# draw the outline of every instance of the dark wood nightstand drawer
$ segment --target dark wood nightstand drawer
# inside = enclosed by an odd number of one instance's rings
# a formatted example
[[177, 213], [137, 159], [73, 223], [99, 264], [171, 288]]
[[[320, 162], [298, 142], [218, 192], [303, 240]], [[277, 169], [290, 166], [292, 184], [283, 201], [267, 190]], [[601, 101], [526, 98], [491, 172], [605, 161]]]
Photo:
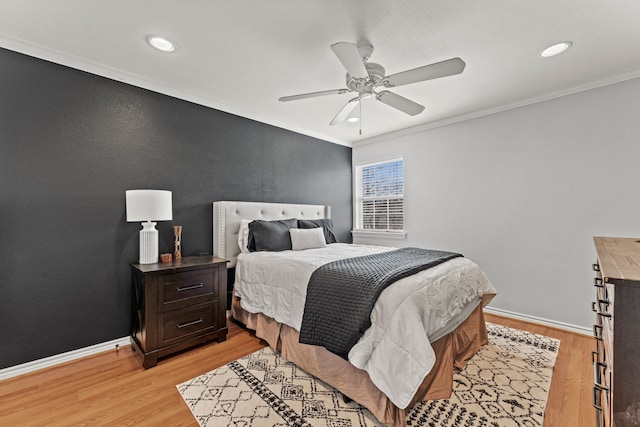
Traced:
[[170, 345], [183, 339], [187, 339], [191, 334], [197, 334], [206, 333], [208, 329], [212, 330], [217, 329], [219, 325], [216, 324], [217, 314], [217, 304], [212, 302], [198, 305], [183, 309], [164, 313], [159, 319], [162, 324], [162, 334], [161, 339], [162, 345]]
[[162, 275], [158, 277], [159, 284], [163, 287], [163, 303], [169, 303], [176, 301], [205, 295], [209, 295], [213, 298], [217, 297], [217, 277], [216, 270], [208, 269], [202, 270], [195, 270]]

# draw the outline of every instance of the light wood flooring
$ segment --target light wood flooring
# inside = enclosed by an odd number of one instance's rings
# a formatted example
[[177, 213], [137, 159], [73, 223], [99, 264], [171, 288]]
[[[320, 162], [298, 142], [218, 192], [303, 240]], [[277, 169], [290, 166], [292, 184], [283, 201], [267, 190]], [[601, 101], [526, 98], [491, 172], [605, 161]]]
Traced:
[[[198, 425], [180, 396], [175, 386], [180, 383], [251, 353], [264, 346], [264, 342], [230, 320], [228, 341], [200, 346], [160, 360], [157, 367], [144, 371], [129, 346], [95, 355], [0, 382], [0, 426], [156, 426], [173, 427], [182, 426], [197, 427]], [[593, 370], [590, 362], [593, 338], [539, 325], [486, 314], [487, 321], [553, 337], [562, 340], [552, 383], [545, 418], [544, 427], [589, 427], [595, 425], [595, 415], [591, 403], [591, 389], [593, 382]]]

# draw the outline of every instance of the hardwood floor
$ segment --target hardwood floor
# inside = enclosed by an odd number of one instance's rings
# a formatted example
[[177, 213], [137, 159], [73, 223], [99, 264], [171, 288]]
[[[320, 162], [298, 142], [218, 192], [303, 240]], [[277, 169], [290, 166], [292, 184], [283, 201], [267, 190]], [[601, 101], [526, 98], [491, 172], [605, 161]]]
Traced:
[[[180, 396], [175, 385], [262, 348], [266, 344], [230, 320], [228, 341], [200, 346], [160, 360], [157, 366], [145, 371], [128, 346], [120, 349], [106, 352], [0, 382], [0, 425], [5, 426], [163, 426], [167, 427], [182, 426], [197, 427], [198, 425]], [[487, 321], [553, 337], [562, 340], [554, 374], [545, 419], [545, 427], [595, 426], [595, 416], [591, 404], [592, 368], [590, 364], [593, 338], [547, 327], [486, 314]]]

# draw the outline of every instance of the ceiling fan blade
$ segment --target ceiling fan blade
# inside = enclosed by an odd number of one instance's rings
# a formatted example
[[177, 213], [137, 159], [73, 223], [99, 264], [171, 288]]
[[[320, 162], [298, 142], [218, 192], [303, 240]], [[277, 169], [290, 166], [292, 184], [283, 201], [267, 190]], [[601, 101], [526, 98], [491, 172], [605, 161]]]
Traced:
[[447, 60], [398, 73], [392, 75], [384, 78], [380, 85], [387, 87], [393, 87], [444, 77], [461, 73], [465, 67], [465, 62], [458, 57]]
[[315, 97], [336, 94], [342, 94], [350, 91], [347, 89], [336, 89], [334, 90], [330, 90], [303, 94], [288, 96], [283, 97], [279, 98], [279, 101], [284, 102], [302, 99]]
[[347, 119], [350, 114], [359, 103], [359, 97], [355, 97], [347, 102], [345, 105], [337, 114], [331, 121], [329, 124], [332, 126], [340, 123]]
[[376, 94], [376, 99], [381, 102], [397, 109], [409, 115], [414, 116], [422, 112], [425, 108], [425, 107], [410, 100], [394, 93], [385, 90], [380, 92]]
[[368, 73], [356, 45], [352, 43], [342, 42], [331, 45], [331, 48], [334, 52], [344, 67], [351, 76], [355, 78], [368, 78]]

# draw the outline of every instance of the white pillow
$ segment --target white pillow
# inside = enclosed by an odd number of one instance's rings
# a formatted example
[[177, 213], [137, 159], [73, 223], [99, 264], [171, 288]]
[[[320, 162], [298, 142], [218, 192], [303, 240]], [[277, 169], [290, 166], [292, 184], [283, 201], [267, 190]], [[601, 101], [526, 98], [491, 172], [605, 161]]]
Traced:
[[290, 233], [292, 248], [294, 251], [314, 248], [321, 248], [326, 247], [324, 232], [322, 226], [317, 228], [305, 229], [290, 229]]
[[240, 226], [238, 234], [238, 245], [242, 253], [246, 253], [250, 252], [248, 248], [249, 232], [249, 224], [252, 220], [241, 220]]

